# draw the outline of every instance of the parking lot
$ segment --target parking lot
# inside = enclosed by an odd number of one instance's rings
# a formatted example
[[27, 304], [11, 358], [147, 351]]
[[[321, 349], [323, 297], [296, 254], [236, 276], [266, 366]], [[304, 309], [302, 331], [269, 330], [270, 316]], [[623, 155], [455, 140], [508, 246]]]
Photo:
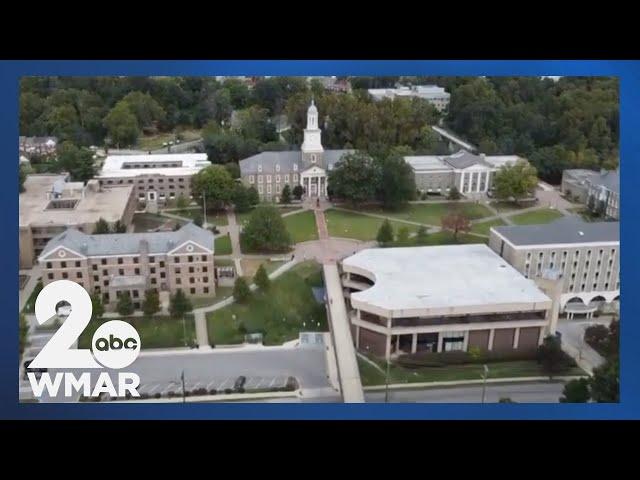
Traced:
[[[185, 391], [191, 391], [204, 388], [209, 392], [215, 390], [218, 392], [223, 392], [227, 389], [233, 389], [236, 381], [238, 377], [222, 377], [206, 382], [202, 381], [190, 382], [185, 378]], [[286, 387], [288, 376], [262, 377], [247, 377], [243, 387], [248, 394], [252, 390], [280, 388]], [[141, 395], [146, 394], [152, 397], [158, 394], [165, 397], [169, 392], [173, 392], [178, 396], [182, 394], [182, 385], [181, 380], [175, 381], [156, 383], [142, 384], [138, 390]]]

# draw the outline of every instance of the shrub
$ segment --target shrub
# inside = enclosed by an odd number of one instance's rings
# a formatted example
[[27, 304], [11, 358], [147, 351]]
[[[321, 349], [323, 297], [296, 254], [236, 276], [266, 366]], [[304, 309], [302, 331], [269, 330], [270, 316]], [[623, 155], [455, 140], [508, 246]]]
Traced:
[[161, 393], [157, 392], [159, 393], [155, 393], [153, 397], [156, 399], [160, 399], [161, 397]]
[[226, 388], [224, 391], [225, 394], [229, 394], [233, 393], [233, 390], [230, 388]]
[[211, 395], [216, 395], [218, 393], [217, 389], [213, 388], [211, 389], [210, 389], [208, 393]]
[[606, 326], [602, 325], [593, 325], [588, 327], [585, 331], [584, 337], [584, 341], [589, 345], [596, 351], [600, 352], [606, 349], [606, 345], [608, 338], [609, 334], [609, 330]]

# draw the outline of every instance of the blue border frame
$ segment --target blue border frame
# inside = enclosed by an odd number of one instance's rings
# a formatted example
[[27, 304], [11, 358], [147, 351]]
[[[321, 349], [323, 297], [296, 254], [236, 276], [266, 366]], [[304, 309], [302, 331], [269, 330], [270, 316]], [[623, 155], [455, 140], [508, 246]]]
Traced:
[[[21, 76], [35, 75], [94, 76], [137, 75], [141, 76], [164, 75], [202, 76], [225, 75], [449, 75], [453, 76], [512, 75], [616, 76], [620, 78], [620, 103], [622, 192], [633, 191], [633, 178], [640, 179], [640, 161], [634, 160], [640, 150], [640, 61], [560, 61], [530, 60], [515, 61], [262, 61], [2, 61], [0, 67], [0, 149], [5, 179], [0, 194], [0, 201], [5, 213], [3, 225], [8, 233], [0, 237], [0, 271], [6, 272], [0, 279], [0, 303], [8, 314], [0, 330], [0, 418], [9, 419], [635, 419], [640, 418], [640, 379], [635, 368], [640, 368], [640, 349], [636, 347], [640, 336], [640, 308], [633, 302], [622, 301], [621, 350], [621, 402], [617, 404], [369, 404], [144, 404], [19, 404], [17, 396], [17, 333], [18, 213], [18, 141], [18, 81]], [[639, 257], [622, 248], [624, 263], [621, 273], [625, 291], [631, 291], [640, 279]], [[622, 204], [623, 217], [632, 219], [632, 211], [640, 211], [640, 195], [625, 195]], [[621, 228], [621, 236], [633, 242], [640, 229], [630, 221]]]

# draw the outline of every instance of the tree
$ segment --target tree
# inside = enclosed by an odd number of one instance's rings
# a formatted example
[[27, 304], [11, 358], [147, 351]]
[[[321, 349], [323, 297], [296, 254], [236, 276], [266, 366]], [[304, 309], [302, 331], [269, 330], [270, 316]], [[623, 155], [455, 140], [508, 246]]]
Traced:
[[202, 213], [201, 213], [198, 211], [194, 216], [193, 222], [196, 226], [201, 227], [202, 227], [204, 222]]
[[142, 309], [145, 316], [151, 316], [160, 311], [160, 303], [159, 296], [157, 292], [153, 290], [147, 290], [142, 305]]
[[296, 200], [300, 200], [304, 192], [304, 190], [302, 186], [300, 185], [295, 185], [292, 191], [293, 195], [296, 199]]
[[140, 128], [135, 115], [130, 110], [127, 104], [120, 102], [110, 110], [103, 123], [112, 142], [119, 148], [129, 146], [135, 144], [140, 133]]
[[183, 316], [187, 313], [192, 311], [193, 307], [190, 300], [184, 293], [182, 289], [178, 289], [175, 294], [170, 297], [169, 314], [174, 318], [179, 318]]
[[416, 240], [417, 244], [421, 245], [425, 243], [428, 237], [428, 234], [427, 229], [425, 226], [421, 225], [422, 226], [419, 226], [416, 232]]
[[237, 112], [237, 130], [241, 136], [247, 139], [255, 139], [262, 143], [266, 143], [276, 141], [278, 137], [276, 131], [275, 125], [270, 118], [267, 109], [261, 108], [257, 106], [252, 106], [248, 108]]
[[112, 228], [112, 232], [115, 233], [126, 233], [127, 229], [127, 225], [122, 222], [121, 220], [117, 220], [114, 224]]
[[68, 141], [59, 145], [57, 149], [57, 164], [59, 170], [68, 172], [71, 176], [72, 180], [77, 181], [86, 181], [94, 177], [95, 171], [92, 151], [84, 148], [80, 148]]
[[516, 403], [509, 397], [502, 397], [499, 399], [499, 403]]
[[461, 195], [459, 191], [456, 186], [454, 186], [450, 188], [447, 198], [450, 200], [459, 200], [461, 197]]
[[241, 234], [241, 242], [243, 251], [280, 252], [288, 251], [291, 244], [291, 237], [281, 216], [277, 208], [272, 206], [264, 205], [255, 208], [251, 214]]
[[537, 174], [535, 168], [524, 161], [519, 161], [512, 165], [505, 165], [496, 173], [493, 181], [496, 197], [501, 200], [508, 201], [512, 199], [517, 202], [520, 200], [531, 196], [538, 182]]
[[267, 291], [270, 286], [270, 280], [265, 269], [262, 263], [257, 270], [254, 276], [254, 282], [261, 291]]
[[378, 176], [372, 160], [367, 154], [356, 152], [357, 153], [345, 154], [333, 169], [329, 171], [328, 182], [331, 186], [333, 196], [343, 199], [355, 206], [373, 199], [376, 191]]
[[19, 353], [22, 354], [24, 350], [27, 345], [27, 339], [29, 327], [24, 313], [19, 313]]
[[280, 201], [283, 204], [287, 204], [291, 203], [291, 191], [290, 187], [287, 183], [282, 190]]
[[397, 235], [397, 243], [401, 245], [405, 245], [408, 244], [409, 238], [409, 231], [408, 227], [404, 226], [400, 228], [399, 229]]
[[396, 149], [391, 154], [376, 161], [378, 170], [377, 195], [377, 199], [382, 202], [383, 206], [388, 209], [398, 209], [414, 198], [416, 188], [414, 174], [412, 168], [404, 159], [403, 153], [408, 153], [402, 150]]
[[563, 396], [559, 400], [560, 403], [586, 403], [590, 400], [589, 381], [585, 378], [581, 378], [572, 380], [565, 384], [563, 391]]
[[110, 233], [110, 228], [108, 223], [101, 216], [95, 224], [93, 234], [95, 235], [102, 234], [106, 234]]
[[393, 242], [394, 236], [393, 232], [393, 228], [390, 222], [386, 218], [379, 228], [376, 239], [380, 246], [384, 246], [392, 242]]
[[243, 277], [237, 277], [234, 284], [233, 292], [233, 296], [235, 300], [239, 303], [246, 303], [249, 299], [251, 295], [251, 292], [248, 285]]
[[260, 199], [259, 194], [255, 187], [251, 186], [247, 191], [247, 198], [250, 205], [253, 206], [257, 205], [260, 203]]
[[537, 352], [537, 360], [540, 365], [541, 363], [542, 370], [550, 376], [565, 371], [568, 367], [568, 360], [566, 354], [562, 351], [559, 339], [554, 336], [550, 335], [544, 338], [543, 344], [538, 347]]
[[176, 207], [180, 209], [183, 209], [187, 207], [189, 203], [185, 196], [181, 193], [180, 193], [176, 201]]
[[232, 196], [232, 202], [237, 213], [238, 212], [245, 212], [251, 209], [250, 196], [249, 189], [243, 185], [239, 183], [235, 185]]
[[27, 175], [25, 168], [21, 165], [20, 164], [19, 171], [19, 193], [21, 193], [25, 191], [24, 185]]
[[203, 192], [206, 196], [207, 207], [214, 209], [221, 209], [231, 202], [232, 196], [236, 185], [228, 170], [219, 165], [212, 165], [203, 169], [194, 176], [192, 186], [194, 198], [202, 199]]
[[91, 319], [94, 320], [100, 319], [104, 315], [105, 309], [101, 297], [99, 293], [95, 293], [91, 295], [92, 311]]
[[241, 177], [241, 174], [239, 164], [234, 162], [228, 162], [230, 163], [225, 163], [224, 166], [229, 172], [233, 179], [237, 179]]
[[120, 293], [117, 303], [117, 312], [123, 316], [128, 316], [134, 313], [134, 308], [129, 291], [125, 291]]
[[613, 356], [605, 361], [605, 363], [593, 370], [593, 375], [590, 380], [591, 397], [595, 402], [602, 403], [615, 403], [619, 402], [619, 356]]
[[468, 217], [461, 213], [455, 211], [441, 218], [441, 226], [443, 230], [448, 231], [453, 233], [453, 238], [457, 243], [458, 237], [458, 233], [461, 232], [465, 233], [470, 231], [471, 227], [471, 223]]
[[120, 100], [116, 106], [123, 104], [126, 106], [135, 117], [139, 126], [143, 128], [150, 127], [165, 118], [165, 111], [161, 106], [150, 94], [137, 91], [132, 91]]

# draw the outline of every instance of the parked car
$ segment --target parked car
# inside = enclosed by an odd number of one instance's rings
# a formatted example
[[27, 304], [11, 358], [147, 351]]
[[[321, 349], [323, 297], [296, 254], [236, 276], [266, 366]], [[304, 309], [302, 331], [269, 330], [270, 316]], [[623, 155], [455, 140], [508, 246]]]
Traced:
[[246, 377], [245, 376], [242, 376], [238, 377], [234, 385], [234, 390], [238, 390], [244, 387], [244, 385], [246, 381]]

